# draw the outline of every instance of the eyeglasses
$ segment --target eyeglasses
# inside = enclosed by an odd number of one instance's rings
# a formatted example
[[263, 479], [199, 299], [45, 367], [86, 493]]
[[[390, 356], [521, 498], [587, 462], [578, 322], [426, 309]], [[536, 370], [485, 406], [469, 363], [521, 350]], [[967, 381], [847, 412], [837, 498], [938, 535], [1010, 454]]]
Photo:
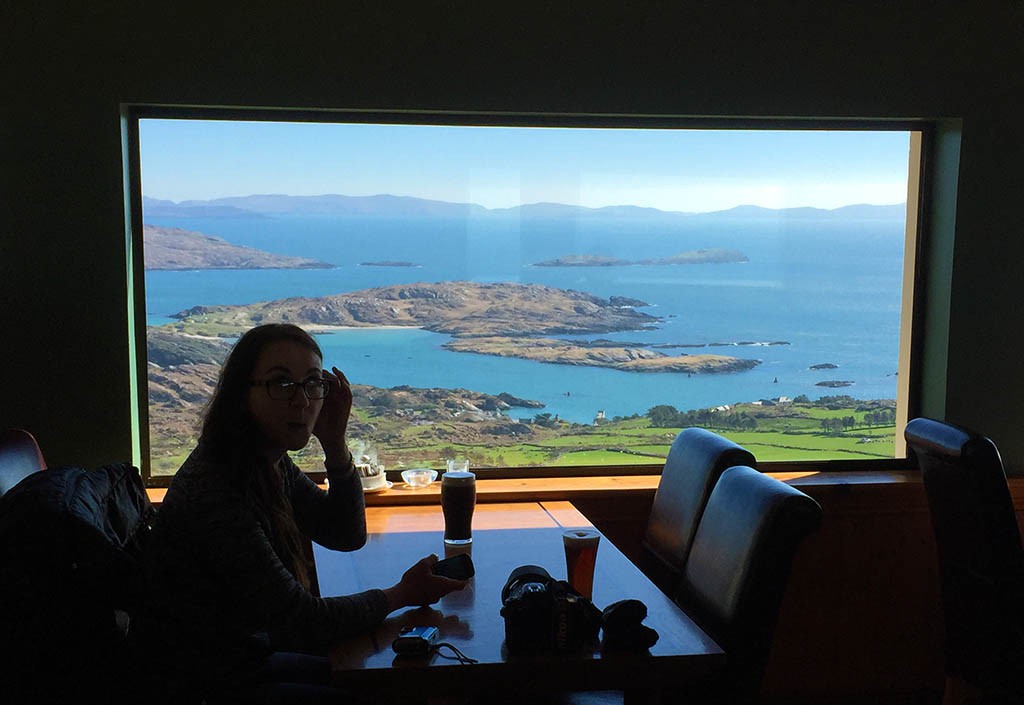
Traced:
[[300, 386], [308, 400], [320, 400], [327, 397], [330, 387], [329, 380], [313, 378], [301, 382], [297, 382], [282, 378], [263, 381], [251, 380], [251, 386], [264, 386], [270, 398], [276, 400], [293, 400], [297, 390]]

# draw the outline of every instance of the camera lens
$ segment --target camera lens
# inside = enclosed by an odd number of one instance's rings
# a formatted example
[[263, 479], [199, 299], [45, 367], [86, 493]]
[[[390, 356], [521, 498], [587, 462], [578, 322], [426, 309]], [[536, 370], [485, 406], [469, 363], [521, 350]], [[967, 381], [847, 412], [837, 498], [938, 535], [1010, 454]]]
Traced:
[[507, 601], [510, 595], [515, 590], [528, 583], [535, 583], [541, 585], [542, 589], [552, 581], [550, 574], [542, 567], [534, 565], [525, 565], [517, 568], [512, 571], [501, 593], [501, 600], [503, 604]]

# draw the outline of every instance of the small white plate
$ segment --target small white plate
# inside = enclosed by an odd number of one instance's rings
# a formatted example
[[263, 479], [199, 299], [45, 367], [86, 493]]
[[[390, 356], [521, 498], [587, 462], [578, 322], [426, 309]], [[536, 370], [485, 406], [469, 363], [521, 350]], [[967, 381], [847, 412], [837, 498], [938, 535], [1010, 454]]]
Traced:
[[364, 493], [368, 494], [377, 493], [393, 488], [393, 484], [391, 481], [387, 481], [385, 485], [386, 486], [374, 488], [364, 488]]

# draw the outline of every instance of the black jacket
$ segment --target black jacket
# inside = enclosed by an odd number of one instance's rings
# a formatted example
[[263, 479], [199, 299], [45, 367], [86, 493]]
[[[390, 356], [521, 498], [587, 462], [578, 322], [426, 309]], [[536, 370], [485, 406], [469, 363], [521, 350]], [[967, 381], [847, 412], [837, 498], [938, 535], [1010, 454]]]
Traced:
[[141, 570], [153, 511], [137, 469], [126, 463], [114, 463], [93, 469], [66, 466], [33, 473], [0, 498], [0, 602], [5, 609], [0, 636], [0, 681], [7, 701], [43, 703], [132, 701], [133, 653], [128, 647], [125, 633], [145, 591]]

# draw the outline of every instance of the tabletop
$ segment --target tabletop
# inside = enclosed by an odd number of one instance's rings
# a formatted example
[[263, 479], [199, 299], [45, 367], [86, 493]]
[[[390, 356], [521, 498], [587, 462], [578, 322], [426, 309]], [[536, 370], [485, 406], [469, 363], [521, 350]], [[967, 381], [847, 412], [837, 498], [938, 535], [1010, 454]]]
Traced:
[[[600, 609], [620, 599], [635, 598], [647, 605], [648, 615], [643, 623], [659, 632], [658, 642], [645, 654], [602, 654], [598, 647], [579, 654], [509, 654], [504, 645], [504, 621], [500, 614], [501, 591], [513, 569], [526, 564], [543, 566], [555, 580], [566, 579], [566, 567], [561, 535], [568, 528], [593, 527], [569, 502], [537, 502], [478, 504], [474, 515], [471, 553], [477, 573], [464, 590], [451, 593], [432, 606], [397, 611], [372, 633], [343, 640], [330, 652], [337, 685], [396, 696], [453, 695], [530, 684], [542, 689], [576, 690], [599, 689], [657, 689], [699, 677], [724, 666], [725, 657], [718, 645], [636, 568], [611, 542], [602, 536], [599, 546], [593, 588], [593, 602]], [[394, 584], [408, 567], [430, 552], [445, 558], [442, 511], [439, 505], [367, 507], [368, 542], [361, 550], [344, 554], [314, 546], [320, 592], [325, 596], [347, 594]], [[390, 645], [403, 626], [438, 626], [439, 641], [451, 644], [479, 663], [466, 665], [434, 655], [422, 657], [396, 656]]]

